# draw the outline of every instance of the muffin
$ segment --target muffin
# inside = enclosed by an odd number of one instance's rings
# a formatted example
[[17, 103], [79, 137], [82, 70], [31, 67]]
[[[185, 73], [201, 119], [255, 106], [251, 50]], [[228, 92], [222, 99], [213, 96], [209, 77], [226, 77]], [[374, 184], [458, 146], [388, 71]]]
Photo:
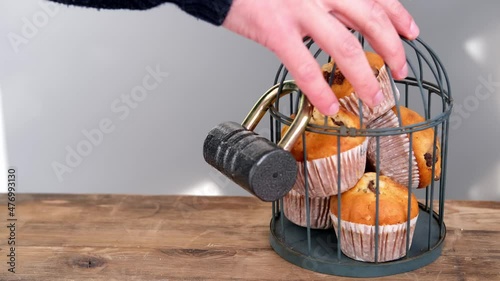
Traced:
[[[419, 175], [419, 179], [418, 188], [424, 188], [430, 185], [432, 181], [432, 170], [434, 166], [434, 180], [439, 180], [441, 175], [441, 147], [438, 139], [435, 140], [436, 148], [435, 157], [433, 160], [434, 146], [434, 130], [432, 127], [427, 129], [414, 132], [413, 134], [412, 146], [412, 150], [415, 156], [418, 167]], [[416, 112], [403, 106], [400, 106], [401, 122], [403, 126], [407, 126], [426, 121], [423, 117]], [[396, 114], [397, 114], [396, 106], [391, 110]]]
[[[353, 188], [341, 194], [341, 223], [340, 232], [341, 250], [347, 256], [356, 260], [368, 262], [375, 262], [376, 203], [376, 173], [366, 173]], [[406, 246], [408, 214], [408, 196], [409, 190], [386, 176], [380, 175], [379, 180], [379, 185], [378, 244], [377, 262], [384, 262], [398, 259], [406, 255]], [[409, 246], [411, 243], [419, 212], [418, 202], [415, 196], [411, 193], [410, 204], [410, 215]], [[330, 198], [330, 214], [337, 236], [339, 236], [338, 216], [338, 195]]]
[[[376, 53], [365, 51], [366, 56], [370, 66], [380, 85], [384, 98], [380, 105], [371, 108], [364, 103], [362, 107], [363, 122], [368, 123], [391, 109], [395, 104], [395, 98], [399, 99], [400, 94], [389, 75], [383, 59]], [[331, 74], [334, 67], [334, 60], [329, 63], [322, 66], [322, 70], [325, 78], [329, 83], [332, 79], [332, 90], [338, 98], [341, 105], [349, 111], [354, 113], [358, 116], [361, 115], [359, 108], [359, 100], [351, 84], [344, 76], [338, 66], [336, 66], [334, 75], [331, 78]], [[392, 91], [394, 87], [395, 92]]]
[[[338, 193], [339, 185], [337, 181], [338, 164], [341, 168], [341, 172], [340, 193], [354, 186], [359, 179], [363, 175], [366, 164], [366, 149], [368, 141], [367, 137], [340, 137], [340, 147], [338, 147], [338, 137], [334, 135], [305, 131], [306, 153], [304, 153], [303, 137], [299, 138], [290, 151], [298, 163], [298, 170], [297, 179], [293, 188], [301, 195], [305, 195], [305, 179], [307, 173], [307, 179], [310, 197], [327, 197]], [[344, 109], [340, 109], [338, 113], [334, 116], [324, 116], [315, 109], [309, 123], [322, 126], [325, 125], [332, 127], [336, 127], [343, 126], [351, 128], [360, 128], [360, 122], [359, 118]], [[340, 153], [340, 163], [338, 163], [338, 153]], [[307, 167], [305, 172], [304, 166], [304, 162], [306, 162]]]
[[[395, 134], [397, 135], [379, 136], [379, 160], [378, 167], [381, 174], [389, 177], [395, 181], [407, 187], [417, 188], [419, 184], [419, 170], [414, 152], [410, 154], [410, 148], [409, 139], [407, 134]], [[397, 128], [400, 126], [397, 115], [391, 110], [390, 110], [366, 126], [368, 129]], [[367, 151], [367, 158], [368, 166], [374, 171], [376, 171], [377, 159], [377, 139], [373, 136], [369, 141]], [[409, 184], [409, 169], [411, 169], [411, 184]]]
[[[300, 194], [293, 189], [283, 197], [283, 210], [285, 215], [289, 220], [295, 224], [303, 227], [307, 227], [307, 217], [305, 196]], [[310, 227], [313, 229], [328, 229], [332, 228], [329, 212], [329, 207], [330, 197], [313, 197], [315, 198], [308, 197], [309, 207]]]

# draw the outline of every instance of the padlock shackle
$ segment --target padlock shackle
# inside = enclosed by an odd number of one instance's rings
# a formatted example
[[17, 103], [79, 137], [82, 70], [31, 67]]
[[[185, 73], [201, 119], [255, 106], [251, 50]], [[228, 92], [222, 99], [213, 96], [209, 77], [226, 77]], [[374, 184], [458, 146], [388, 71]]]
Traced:
[[[313, 111], [313, 107], [305, 95], [301, 95], [299, 102], [299, 106], [297, 114], [286, 133], [282, 137], [278, 145], [280, 147], [285, 150], [290, 151], [293, 146], [299, 137], [304, 131], [311, 117]], [[278, 92], [281, 84], [277, 84], [269, 89], [256, 103], [242, 122], [242, 126], [248, 130], [253, 131], [266, 113], [278, 97]], [[279, 98], [291, 93], [300, 91], [298, 87], [293, 80], [289, 80], [282, 83], [282, 89]]]

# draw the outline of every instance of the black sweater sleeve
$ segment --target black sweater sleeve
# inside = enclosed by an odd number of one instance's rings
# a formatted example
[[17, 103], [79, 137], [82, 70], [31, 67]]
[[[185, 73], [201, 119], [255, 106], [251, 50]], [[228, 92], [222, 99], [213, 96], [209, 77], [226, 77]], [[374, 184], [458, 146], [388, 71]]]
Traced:
[[82, 6], [100, 9], [119, 9], [140, 10], [144, 10], [152, 8], [168, 2], [176, 4], [181, 9], [187, 13], [199, 19], [206, 21], [215, 25], [221, 25], [226, 17], [232, 3], [232, 0], [49, 0], [52, 1], [64, 4]]

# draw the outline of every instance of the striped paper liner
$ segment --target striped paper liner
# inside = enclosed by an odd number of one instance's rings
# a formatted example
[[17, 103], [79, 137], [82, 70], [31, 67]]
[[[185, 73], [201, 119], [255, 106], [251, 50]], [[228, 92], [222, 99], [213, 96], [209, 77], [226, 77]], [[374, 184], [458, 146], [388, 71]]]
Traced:
[[[341, 251], [347, 256], [358, 261], [369, 262], [375, 262], [375, 226], [349, 222], [345, 221], [341, 221], [341, 232], [340, 236], [341, 246]], [[406, 252], [407, 222], [391, 225], [379, 225], [378, 248], [378, 257], [377, 262], [383, 262], [396, 260], [405, 256]], [[418, 215], [410, 221], [410, 238], [409, 245], [411, 246]], [[330, 213], [336, 234], [338, 236], [338, 218], [332, 213]]]
[[[338, 173], [338, 155], [333, 155], [329, 157], [307, 161], [307, 174], [309, 189], [309, 197], [326, 197], [338, 194], [337, 171]], [[364, 174], [366, 163], [366, 154], [368, 142], [368, 137], [362, 144], [355, 147], [340, 154], [341, 177], [340, 192], [343, 192], [355, 186], [357, 182]], [[303, 166], [304, 162], [298, 162], [298, 173], [296, 181], [293, 188], [301, 195], [305, 195], [305, 175]]]
[[[383, 136], [379, 137], [379, 168], [381, 174], [389, 177], [395, 181], [408, 187], [409, 173], [410, 166], [409, 157], [410, 147], [408, 135], [404, 133], [397, 135]], [[371, 129], [378, 128], [394, 128], [399, 127], [398, 117], [391, 109], [389, 111], [369, 124], [367, 128]], [[367, 151], [367, 157], [369, 164], [375, 167], [376, 165], [376, 138], [372, 137], [369, 141]], [[413, 150], [411, 161], [412, 178], [411, 187], [417, 188], [419, 184], [419, 172], [417, 162]]]
[[[307, 217], [305, 196], [300, 194], [293, 189], [284, 196], [284, 214], [289, 220], [295, 224], [303, 227], [307, 227]], [[330, 202], [330, 197], [317, 197], [311, 198], [309, 198], [310, 220], [310, 227], [314, 229], [329, 229], [333, 227], [330, 218], [330, 210], [329, 206]]]
[[[363, 122], [367, 124], [388, 111], [395, 105], [395, 101], [392, 86], [394, 84], [391, 80], [387, 72], [387, 69], [384, 64], [379, 70], [379, 75], [376, 77], [379, 83], [384, 97], [383, 101], [378, 105], [372, 108], [371, 108], [363, 102], [362, 110], [363, 118]], [[349, 95], [339, 99], [340, 104], [349, 111], [360, 117], [359, 104], [359, 98], [354, 92]], [[395, 91], [396, 89], [396, 98], [399, 99], [400, 95], [399, 90], [394, 86]]]

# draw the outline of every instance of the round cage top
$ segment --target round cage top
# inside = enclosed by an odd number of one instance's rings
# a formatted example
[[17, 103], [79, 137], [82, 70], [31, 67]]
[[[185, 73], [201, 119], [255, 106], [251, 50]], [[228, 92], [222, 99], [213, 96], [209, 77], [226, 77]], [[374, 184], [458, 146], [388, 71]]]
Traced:
[[[366, 128], [366, 118], [368, 106], [359, 99], [356, 99], [356, 104], [351, 101], [348, 105], [353, 110], [358, 112], [359, 118], [359, 128], [348, 128], [344, 126], [329, 126], [326, 121], [322, 125], [314, 124], [308, 124], [306, 131], [343, 136], [375, 136], [394, 135], [424, 130], [438, 125], [449, 119], [452, 109], [452, 99], [449, 80], [445, 69], [438, 57], [430, 47], [420, 37], [413, 41], [401, 38], [404, 45], [409, 72], [408, 77], [401, 80], [394, 80], [389, 67], [385, 64], [387, 79], [390, 83], [389, 88], [395, 104], [394, 109], [399, 121], [399, 127], [391, 128]], [[295, 98], [290, 96], [290, 106], [283, 106], [283, 98], [280, 91], [277, 92], [278, 97], [270, 110], [271, 115], [285, 125], [290, 125], [293, 121], [290, 116], [298, 112], [300, 97], [302, 93], [298, 92]], [[337, 68], [336, 63], [331, 64], [331, 57], [320, 49], [311, 38], [304, 38], [304, 44], [312, 52], [318, 63], [324, 67], [330, 63], [331, 73], [324, 73], [325, 78], [331, 87], [335, 83]], [[426, 121], [403, 126], [401, 122], [400, 106], [410, 107], [410, 103], [412, 109], [424, 117]], [[275, 86], [279, 84], [281, 89], [283, 84], [292, 79], [282, 63], [278, 69], [274, 81]], [[363, 36], [355, 31], [352, 31], [357, 37], [366, 52], [373, 52], [372, 48], [365, 41]]]

